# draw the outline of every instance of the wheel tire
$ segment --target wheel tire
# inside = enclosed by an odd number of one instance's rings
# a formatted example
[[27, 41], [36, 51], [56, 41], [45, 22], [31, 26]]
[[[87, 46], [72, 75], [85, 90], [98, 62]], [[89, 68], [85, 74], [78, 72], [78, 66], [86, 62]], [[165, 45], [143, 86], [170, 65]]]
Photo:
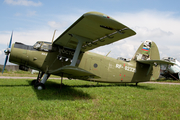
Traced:
[[45, 85], [42, 83], [38, 83], [34, 85], [35, 89], [36, 89], [40, 90], [45, 89]]
[[32, 85], [34, 85], [40, 82], [36, 80], [36, 79], [32, 81], [31, 84]]
[[36, 81], [37, 80], [32, 80], [31, 85], [35, 85]]

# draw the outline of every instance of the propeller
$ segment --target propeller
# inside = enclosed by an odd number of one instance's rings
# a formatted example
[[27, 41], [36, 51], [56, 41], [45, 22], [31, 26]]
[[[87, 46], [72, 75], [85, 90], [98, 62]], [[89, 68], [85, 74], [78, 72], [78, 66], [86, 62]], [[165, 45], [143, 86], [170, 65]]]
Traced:
[[9, 44], [8, 48], [5, 50], [4, 51], [4, 52], [6, 56], [3, 69], [2, 71], [2, 75], [3, 73], [8, 59], [9, 54], [11, 51], [11, 45], [12, 41], [13, 31], [12, 32]]

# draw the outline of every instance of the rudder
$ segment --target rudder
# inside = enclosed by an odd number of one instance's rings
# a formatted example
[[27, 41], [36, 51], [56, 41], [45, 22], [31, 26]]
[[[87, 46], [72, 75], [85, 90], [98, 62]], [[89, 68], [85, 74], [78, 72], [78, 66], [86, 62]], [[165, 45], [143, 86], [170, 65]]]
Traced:
[[[140, 46], [136, 52], [134, 56], [131, 60], [132, 61], [137, 62], [135, 61], [142, 60], [160, 60], [160, 58], [159, 51], [157, 46], [154, 42], [150, 40], [147, 40], [143, 42]], [[153, 66], [151, 80], [154, 80], [159, 78], [160, 71], [160, 67], [158, 64], [157, 66]]]
[[160, 60], [159, 50], [158, 50], [157, 46], [154, 42], [150, 40], [147, 40], [143, 42], [138, 49], [135, 54], [133, 58], [131, 59], [134, 60]]

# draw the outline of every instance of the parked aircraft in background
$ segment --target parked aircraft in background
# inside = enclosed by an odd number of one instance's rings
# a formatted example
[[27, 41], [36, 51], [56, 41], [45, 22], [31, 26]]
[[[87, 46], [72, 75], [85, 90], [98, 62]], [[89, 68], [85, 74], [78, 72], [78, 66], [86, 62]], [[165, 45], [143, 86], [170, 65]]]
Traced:
[[165, 57], [161, 60], [164, 60], [175, 64], [173, 65], [161, 65], [161, 71], [160, 75], [164, 76], [167, 80], [168, 79], [171, 78], [175, 80], [179, 80], [180, 78], [180, 62], [176, 59], [172, 57]]
[[[113, 83], [135, 83], [148, 81], [158, 79], [160, 72], [160, 68], [159, 64], [173, 64], [164, 60], [160, 60], [158, 48], [154, 42], [150, 40], [148, 40], [142, 43], [130, 61], [126, 61], [112, 58], [94, 53], [88, 51], [95, 48], [112, 43], [119, 40], [132, 36], [136, 34], [133, 30], [122, 24], [109, 16], [102, 13], [96, 12], [89, 12], [84, 14], [73, 24], [53, 42], [37, 41], [33, 46], [29, 46], [22, 43], [16, 42], [11, 46], [12, 38], [12, 34], [10, 40], [9, 47], [4, 51], [7, 56], [6, 57], [3, 72], [5, 67], [9, 53], [10, 55], [9, 61], [13, 63], [18, 64], [21, 70], [28, 70], [28, 68], [34, 69], [39, 71], [39, 73], [36, 81], [33, 81], [34, 87], [40, 90], [45, 88], [45, 83], [51, 74], [61, 76], [61, 78], [66, 77], [70, 79], [77, 79], [91, 81]], [[61, 81], [62, 84], [62, 78]]]

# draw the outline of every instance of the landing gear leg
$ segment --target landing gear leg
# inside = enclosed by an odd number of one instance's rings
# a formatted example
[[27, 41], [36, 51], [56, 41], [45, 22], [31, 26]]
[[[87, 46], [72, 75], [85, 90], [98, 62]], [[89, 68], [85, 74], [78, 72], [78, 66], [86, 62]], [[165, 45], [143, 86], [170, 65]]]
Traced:
[[62, 88], [62, 84], [63, 76], [63, 72], [61, 76], [61, 80], [60, 91]]
[[40, 70], [37, 77], [38, 78], [34, 80], [30, 83], [33, 85], [34, 85], [40, 82], [41, 79], [44, 74], [44, 72], [40, 72]]
[[39, 90], [45, 89], [45, 85], [44, 85], [48, 78], [49, 78], [50, 74], [46, 74], [42, 77], [44, 78], [38, 83], [34, 85], [35, 88]]
[[137, 87], [138, 83], [138, 81], [136, 84]]
[[37, 82], [40, 82], [41, 79], [44, 74], [44, 72], [39, 72], [37, 79]]

